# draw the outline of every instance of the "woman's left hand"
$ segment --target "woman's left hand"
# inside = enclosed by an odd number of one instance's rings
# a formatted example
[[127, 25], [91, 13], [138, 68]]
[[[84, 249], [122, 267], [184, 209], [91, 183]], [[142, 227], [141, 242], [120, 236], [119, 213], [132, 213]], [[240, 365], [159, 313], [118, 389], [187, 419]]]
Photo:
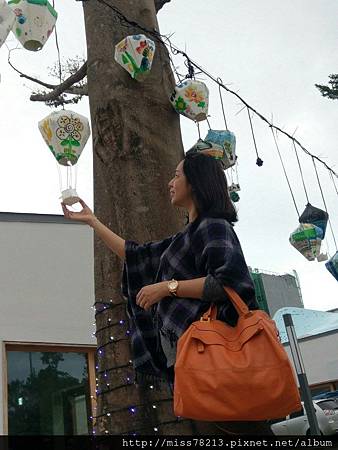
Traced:
[[160, 301], [163, 297], [169, 296], [168, 285], [167, 281], [163, 281], [165, 282], [160, 282], [155, 284], [144, 286], [138, 293], [136, 297], [136, 304], [142, 308], [146, 311], [150, 309], [152, 305]]

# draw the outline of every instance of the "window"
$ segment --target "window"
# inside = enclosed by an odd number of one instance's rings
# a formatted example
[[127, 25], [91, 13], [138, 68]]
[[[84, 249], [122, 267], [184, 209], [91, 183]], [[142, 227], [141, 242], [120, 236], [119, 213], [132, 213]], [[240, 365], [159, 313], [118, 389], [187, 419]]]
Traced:
[[91, 400], [90, 383], [89, 364], [93, 364], [93, 352], [89, 359], [88, 352], [81, 349], [38, 347], [40, 348], [8, 345], [7, 350], [7, 375], [8, 397], [8, 435], [81, 435], [90, 433]]
[[318, 402], [317, 403], [318, 406], [323, 410], [330, 410], [335, 411], [333, 410], [338, 410], [338, 399], [333, 399], [331, 400], [326, 400]]
[[300, 411], [297, 411], [290, 414], [289, 418], [292, 419], [297, 418], [295, 417], [300, 417], [304, 415], [304, 411], [303, 406]]

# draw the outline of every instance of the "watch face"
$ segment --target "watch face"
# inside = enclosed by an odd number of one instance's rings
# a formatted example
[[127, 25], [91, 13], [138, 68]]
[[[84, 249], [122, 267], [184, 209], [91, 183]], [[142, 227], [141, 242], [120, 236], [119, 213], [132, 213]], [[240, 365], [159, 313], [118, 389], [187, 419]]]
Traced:
[[178, 285], [178, 282], [176, 280], [172, 280], [167, 284], [169, 284], [169, 288], [170, 290], [174, 290], [177, 289]]

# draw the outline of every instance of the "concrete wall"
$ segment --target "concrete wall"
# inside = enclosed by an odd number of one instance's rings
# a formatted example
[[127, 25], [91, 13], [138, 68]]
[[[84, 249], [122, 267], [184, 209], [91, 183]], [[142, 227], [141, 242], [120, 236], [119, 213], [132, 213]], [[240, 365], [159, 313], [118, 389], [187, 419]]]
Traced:
[[[91, 229], [86, 225], [70, 223], [56, 216], [59, 223], [42, 223], [34, 220], [43, 220], [43, 216], [30, 216], [32, 221], [19, 222], [21, 215], [13, 216], [13, 220], [18, 216], [18, 221], [14, 221], [1, 220], [4, 216], [0, 215], [0, 343], [8, 342], [43, 343], [85, 345], [92, 345], [96, 343], [92, 335], [93, 312], [91, 308], [94, 302], [93, 237]], [[3, 434], [3, 412], [2, 389], [0, 389], [0, 434]], [[3, 385], [3, 357], [0, 361], [1, 384]]]
[[273, 275], [261, 273], [262, 280], [269, 310], [272, 318], [278, 309], [288, 306], [303, 307], [302, 301], [297, 284], [296, 278], [289, 274], [281, 275]]

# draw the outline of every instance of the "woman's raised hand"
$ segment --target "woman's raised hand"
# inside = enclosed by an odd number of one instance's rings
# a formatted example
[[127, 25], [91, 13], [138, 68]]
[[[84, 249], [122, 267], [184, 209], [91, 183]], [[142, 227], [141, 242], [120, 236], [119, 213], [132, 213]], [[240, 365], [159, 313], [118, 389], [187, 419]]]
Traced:
[[86, 223], [91, 226], [92, 226], [96, 219], [96, 217], [91, 210], [82, 199], [79, 199], [79, 203], [80, 203], [83, 209], [80, 212], [70, 211], [64, 203], [61, 203], [62, 208], [64, 215], [65, 218], [72, 220], [80, 221]]

